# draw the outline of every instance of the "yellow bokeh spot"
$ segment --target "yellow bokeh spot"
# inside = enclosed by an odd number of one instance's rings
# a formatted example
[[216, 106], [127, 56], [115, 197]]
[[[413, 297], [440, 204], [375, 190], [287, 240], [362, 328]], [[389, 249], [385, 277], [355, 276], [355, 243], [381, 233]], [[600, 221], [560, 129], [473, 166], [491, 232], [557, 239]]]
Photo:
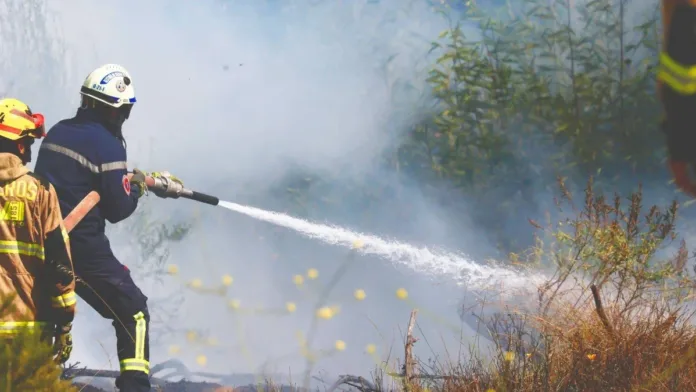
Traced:
[[366, 296], [366, 295], [365, 291], [361, 289], [357, 289], [354, 293], [354, 297], [358, 300], [364, 300]]
[[341, 351], [345, 350], [346, 346], [345, 342], [341, 340], [337, 340], [335, 343], [335, 346], [336, 350]]
[[176, 345], [171, 345], [169, 349], [169, 354], [171, 355], [175, 355], [179, 353], [180, 351], [180, 347]]
[[402, 288], [399, 288], [396, 292], [396, 294], [397, 298], [402, 299], [402, 300], [407, 298], [408, 297], [408, 293], [406, 289]]
[[312, 268], [307, 271], [307, 277], [310, 279], [315, 279], [317, 278], [319, 273], [318, 272], [316, 269]]
[[177, 265], [172, 265], [174, 264], [170, 265], [169, 265], [167, 269], [168, 274], [173, 275], [177, 274], [179, 270]]
[[226, 286], [230, 286], [233, 282], [233, 277], [229, 275], [224, 275], [222, 279], [223, 284]]
[[497, 392], [493, 389], [487, 389], [486, 392]]
[[188, 331], [186, 334], [186, 338], [187, 340], [192, 342], [197, 340], [197, 333], [194, 331]]
[[240, 307], [240, 301], [236, 299], [232, 299], [228, 301], [228, 307], [232, 309], [239, 309]]
[[296, 338], [300, 341], [301, 345], [304, 345], [305, 343], [304, 332], [300, 330], [297, 330], [295, 334]]
[[353, 241], [352, 245], [354, 249], [359, 249], [363, 247], [364, 245], [363, 241], [359, 239], [357, 239]]
[[302, 275], [295, 275], [293, 278], [293, 282], [297, 285], [302, 285], [304, 281], [304, 279]]
[[287, 304], [286, 302], [286, 310], [291, 313], [296, 311], [296, 304], [292, 302], [288, 302]]
[[596, 358], [596, 354], [587, 354], [587, 358], [591, 361], [594, 361]]
[[333, 317], [333, 312], [331, 308], [329, 307], [323, 307], [317, 310], [317, 317], [325, 319], [329, 319]]
[[204, 355], [199, 355], [198, 357], [197, 355], [196, 362], [201, 366], [205, 366], [207, 363], [207, 357]]
[[209, 337], [206, 342], [208, 345], [212, 346], [216, 346], [218, 344], [218, 340], [214, 337]]
[[202, 282], [200, 279], [196, 278], [197, 279], [194, 279], [189, 283], [190, 287], [195, 288], [199, 288], [202, 286]]
[[515, 353], [510, 351], [508, 351], [504, 353], [504, 359], [509, 362], [510, 361], [514, 360], [515, 357]]
[[366, 349], [367, 353], [372, 354], [374, 354], [376, 351], [376, 346], [373, 344], [368, 344], [366, 347]]

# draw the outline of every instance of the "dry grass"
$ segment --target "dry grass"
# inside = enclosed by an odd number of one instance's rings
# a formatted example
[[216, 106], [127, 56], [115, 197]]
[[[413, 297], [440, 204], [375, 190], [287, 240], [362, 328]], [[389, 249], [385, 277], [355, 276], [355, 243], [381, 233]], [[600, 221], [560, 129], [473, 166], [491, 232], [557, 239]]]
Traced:
[[[411, 356], [412, 348], [418, 339], [414, 334], [415, 311], [409, 321], [400, 370], [388, 371], [380, 367], [371, 380], [345, 375], [340, 382], [327, 387], [326, 391], [337, 391], [348, 385], [363, 391], [450, 391], [503, 392], [521, 391], [696, 391], [696, 329], [692, 323], [694, 276], [686, 267], [689, 258], [686, 243], [682, 242], [671, 256], [663, 257], [658, 253], [678, 237], [674, 230], [678, 206], [674, 203], [664, 210], [654, 206], [643, 211], [641, 191], [630, 195], [625, 206], [619, 195], [610, 200], [596, 194], [589, 182], [581, 208], [576, 210], [570, 193], [561, 181], [559, 203], [568, 203], [574, 217], [546, 227], [532, 222], [543, 234], [535, 247], [523, 256], [511, 254], [511, 260], [530, 269], [549, 271], [548, 279], [541, 287], [529, 287], [528, 303], [516, 308], [507, 305], [491, 317], [479, 315], [495, 346], [491, 354], [477, 346], [469, 347], [469, 355], [456, 363], [425, 362]], [[168, 383], [164, 390], [213, 390], [220, 386], [188, 385]], [[260, 380], [261, 390], [286, 390], [290, 389]], [[340, 268], [320, 295], [323, 299], [342, 273]], [[281, 312], [294, 313], [294, 306]], [[232, 309], [237, 312], [243, 310], [236, 305]], [[316, 309], [327, 305], [320, 301]]]
[[[396, 375], [408, 380], [406, 387], [395, 383], [385, 388], [381, 382], [360, 389], [366, 391], [386, 390], [487, 392], [588, 391], [696, 391], [696, 329], [692, 323], [694, 276], [684, 270], [689, 255], [683, 241], [674, 255], [662, 260], [655, 254], [676, 237], [674, 230], [677, 208], [676, 202], [663, 211], [655, 206], [643, 212], [641, 191], [631, 194], [625, 207], [617, 195], [611, 202], [593, 192], [591, 180], [585, 192], [584, 205], [575, 218], [546, 229], [533, 221], [536, 227], [549, 233], [555, 239], [552, 246], [541, 246], [528, 253], [537, 260], [553, 260], [549, 281], [537, 290], [538, 298], [533, 306], [502, 311], [482, 320], [494, 342], [493, 355], [486, 357], [478, 347], [471, 347], [469, 356], [459, 362], [433, 366], [421, 364], [416, 375]], [[570, 193], [561, 181], [562, 199], [572, 205]]]

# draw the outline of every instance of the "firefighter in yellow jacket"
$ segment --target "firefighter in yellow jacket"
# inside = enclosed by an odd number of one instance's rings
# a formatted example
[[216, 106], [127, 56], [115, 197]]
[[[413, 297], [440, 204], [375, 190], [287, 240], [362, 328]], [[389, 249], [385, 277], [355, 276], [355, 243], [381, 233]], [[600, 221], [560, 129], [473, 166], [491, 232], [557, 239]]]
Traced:
[[31, 161], [31, 147], [35, 140], [45, 136], [44, 118], [41, 114], [33, 113], [27, 105], [17, 99], [1, 99], [0, 104], [0, 298], [4, 303], [11, 298], [9, 310], [0, 315], [0, 336], [11, 339], [13, 334], [23, 330], [36, 331], [48, 342], [52, 341], [58, 363], [64, 363], [69, 358], [72, 348], [71, 329], [76, 306], [75, 283], [67, 233], [63, 224], [59, 202], [53, 186], [44, 179], [31, 172], [25, 165]]
[[696, 164], [696, 130], [695, 126], [696, 114], [696, 0], [661, 0], [661, 12], [663, 32], [658, 75], [658, 93], [662, 104], [663, 114], [662, 128], [666, 136], [670, 170], [678, 187], [691, 196], [696, 197], [696, 184], [690, 172]]

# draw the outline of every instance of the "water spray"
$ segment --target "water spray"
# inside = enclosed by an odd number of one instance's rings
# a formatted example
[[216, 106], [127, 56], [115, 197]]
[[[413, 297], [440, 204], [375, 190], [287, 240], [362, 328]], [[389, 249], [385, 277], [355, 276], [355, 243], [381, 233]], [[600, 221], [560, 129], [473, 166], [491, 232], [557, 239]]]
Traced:
[[[420, 274], [443, 277], [469, 289], [488, 289], [493, 285], [498, 289], [527, 290], [545, 281], [542, 274], [526, 275], [508, 268], [481, 264], [475, 262], [463, 255], [451, 252], [434, 250], [426, 247], [417, 247], [410, 244], [385, 239], [372, 235], [353, 231], [337, 226], [318, 223], [290, 216], [286, 214], [270, 211], [221, 200], [214, 196], [191, 190], [167, 177], [168, 173], [163, 172], [163, 177], [146, 177], [147, 189], [162, 198], [185, 198], [234, 211], [255, 219], [293, 230], [309, 238], [316, 239], [328, 244], [351, 248], [362, 254], [378, 256], [389, 261], [393, 264], [408, 268]], [[99, 194], [93, 190], [80, 202], [65, 220], [66, 229], [70, 231], [99, 201]]]

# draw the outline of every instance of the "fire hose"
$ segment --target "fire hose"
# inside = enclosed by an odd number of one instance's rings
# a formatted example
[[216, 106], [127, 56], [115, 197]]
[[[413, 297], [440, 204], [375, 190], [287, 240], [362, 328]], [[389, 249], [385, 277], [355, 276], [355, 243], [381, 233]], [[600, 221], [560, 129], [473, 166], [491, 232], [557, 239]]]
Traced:
[[[161, 177], [156, 177], [146, 176], [146, 184], [148, 191], [152, 191], [155, 195], [165, 198], [185, 198], [214, 206], [219, 204], [219, 199], [213, 196], [188, 189], [179, 183], [173, 181], [165, 176]], [[65, 229], [69, 232], [84, 218], [91, 209], [99, 203], [100, 199], [99, 193], [95, 191], [91, 191], [69, 214], [64, 220]], [[127, 176], [130, 178], [132, 173]]]

